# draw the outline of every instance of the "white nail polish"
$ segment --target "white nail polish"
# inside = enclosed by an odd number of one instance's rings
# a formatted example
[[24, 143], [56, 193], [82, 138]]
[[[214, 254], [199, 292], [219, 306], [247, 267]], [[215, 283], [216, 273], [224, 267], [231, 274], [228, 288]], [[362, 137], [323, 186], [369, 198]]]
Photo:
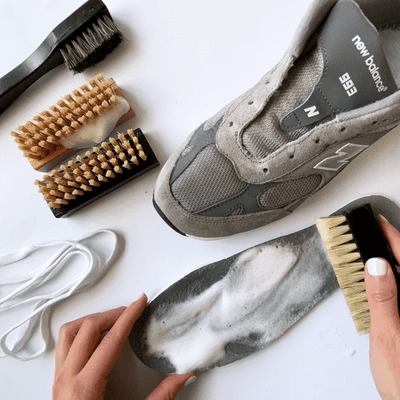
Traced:
[[367, 261], [366, 265], [368, 269], [369, 274], [373, 276], [378, 276], [385, 275], [386, 271], [386, 262], [383, 260], [379, 258], [372, 258]]
[[186, 386], [194, 382], [195, 380], [196, 382], [197, 376], [194, 375], [192, 376], [185, 382], [184, 386]]
[[144, 292], [139, 295], [141, 296], [138, 296], [136, 300], [132, 301], [135, 302], [137, 301], [147, 294], [144, 293]]
[[389, 222], [382, 214], [379, 214], [379, 217], [384, 220], [384, 221]]

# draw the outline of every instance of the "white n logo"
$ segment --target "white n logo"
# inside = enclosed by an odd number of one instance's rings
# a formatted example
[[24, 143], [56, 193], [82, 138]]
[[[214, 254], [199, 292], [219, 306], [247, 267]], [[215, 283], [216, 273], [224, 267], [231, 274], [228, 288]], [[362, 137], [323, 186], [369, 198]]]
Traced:
[[304, 110], [307, 114], [307, 115], [309, 118], [312, 117], [319, 115], [319, 110], [318, 112], [316, 106], [312, 106], [310, 107], [304, 109]]
[[368, 145], [363, 145], [348, 143], [339, 149], [334, 153], [337, 155], [330, 157], [326, 158], [320, 162], [316, 165], [315, 165], [314, 169], [319, 169], [323, 170], [336, 171], [340, 169], [344, 165], [348, 162], [348, 160], [354, 157], [368, 147]]

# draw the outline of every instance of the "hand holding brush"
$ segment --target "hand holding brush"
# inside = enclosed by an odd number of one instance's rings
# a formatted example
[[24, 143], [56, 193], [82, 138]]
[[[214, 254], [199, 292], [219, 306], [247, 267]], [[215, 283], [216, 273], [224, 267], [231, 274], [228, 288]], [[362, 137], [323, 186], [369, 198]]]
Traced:
[[[386, 260], [379, 258], [371, 258], [366, 262], [365, 277], [365, 283], [371, 318], [370, 335], [370, 359], [372, 375], [378, 390], [383, 400], [400, 399], [400, 320], [398, 308], [396, 281], [392, 269]], [[388, 222], [380, 216], [378, 219], [383, 232], [399, 265], [400, 263], [400, 233]]]

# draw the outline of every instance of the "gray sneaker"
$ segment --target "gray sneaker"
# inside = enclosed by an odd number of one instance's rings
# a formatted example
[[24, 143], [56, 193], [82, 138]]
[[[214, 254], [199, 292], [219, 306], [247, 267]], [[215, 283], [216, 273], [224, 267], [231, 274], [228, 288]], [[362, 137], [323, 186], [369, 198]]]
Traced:
[[400, 1], [378, 0], [337, 1], [331, 0], [318, 0], [313, 3], [300, 25], [292, 43], [282, 60], [253, 87], [199, 127], [170, 158], [163, 168], [157, 181], [154, 194], [154, 205], [161, 216], [175, 230], [187, 236], [210, 238], [222, 237], [258, 228], [288, 215], [306, 199], [323, 187], [362, 151], [400, 123], [400, 57]]

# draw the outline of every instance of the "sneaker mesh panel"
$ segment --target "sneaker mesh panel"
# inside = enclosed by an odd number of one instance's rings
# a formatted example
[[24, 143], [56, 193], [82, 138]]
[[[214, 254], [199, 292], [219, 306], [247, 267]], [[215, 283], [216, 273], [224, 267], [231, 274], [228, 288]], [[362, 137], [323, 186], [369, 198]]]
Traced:
[[243, 132], [242, 143], [249, 155], [256, 159], [262, 159], [279, 148], [283, 145], [297, 139], [311, 128], [304, 128], [290, 132], [283, 131], [280, 127], [280, 121], [291, 111], [302, 104], [311, 94], [315, 86], [319, 81], [323, 71], [323, 56], [317, 45], [311, 50], [298, 60], [289, 72], [288, 78], [284, 81], [280, 89], [274, 95], [260, 114]]
[[315, 191], [321, 182], [322, 177], [317, 174], [302, 178], [287, 181], [277, 184], [262, 194], [259, 198], [259, 203], [264, 207], [268, 209], [273, 209], [288, 205], [300, 198], [308, 195]]
[[232, 163], [220, 153], [213, 144], [204, 148], [196, 157], [184, 172], [172, 183], [171, 188], [172, 193], [176, 200], [180, 202], [183, 208], [190, 212], [195, 212], [201, 210], [238, 193], [246, 187], [246, 183], [239, 180], [234, 170]]

